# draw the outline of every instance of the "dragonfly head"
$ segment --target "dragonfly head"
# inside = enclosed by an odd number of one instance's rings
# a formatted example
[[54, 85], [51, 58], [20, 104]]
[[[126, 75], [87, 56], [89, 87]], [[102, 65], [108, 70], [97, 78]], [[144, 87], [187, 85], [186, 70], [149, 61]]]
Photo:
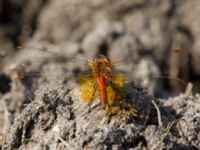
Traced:
[[96, 77], [101, 76], [106, 76], [104, 77], [108, 76], [108, 75], [110, 72], [111, 63], [109, 59], [105, 56], [104, 55], [100, 55], [98, 56], [93, 59], [93, 63], [92, 68], [93, 72]]

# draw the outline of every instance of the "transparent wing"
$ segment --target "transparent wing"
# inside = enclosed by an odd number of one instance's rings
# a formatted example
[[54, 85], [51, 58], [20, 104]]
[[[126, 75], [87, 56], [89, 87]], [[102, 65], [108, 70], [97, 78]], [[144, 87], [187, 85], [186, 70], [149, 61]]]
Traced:
[[127, 76], [126, 78], [125, 74], [114, 72], [112, 73], [111, 74], [111, 78], [112, 82], [121, 86], [123, 86], [124, 82], [127, 80]]
[[154, 96], [158, 98], [179, 95], [180, 93], [184, 93], [184, 89], [186, 88], [187, 84], [184, 80], [180, 79], [177, 75], [163, 75], [160, 71], [158, 67], [152, 60], [152, 59], [145, 58], [140, 60], [137, 64], [133, 64], [130, 60], [129, 65], [126, 61], [125, 65], [118, 65], [120, 61], [114, 61], [113, 69], [112, 70], [115, 74], [118, 72], [125, 75], [125, 78], [127, 82], [134, 82], [138, 84], [138, 86], [142, 87], [149, 93]]
[[19, 45], [21, 46], [16, 47], [21, 50], [20, 52], [25, 55], [27, 56], [31, 56], [37, 58], [35, 57], [40, 57], [47, 58], [52, 57], [56, 60], [58, 61], [62, 61], [67, 59], [70, 60], [72, 59], [76, 61], [81, 61], [82, 63], [85, 62], [87, 64], [91, 64], [91, 59], [79, 56], [76, 56], [76, 55], [78, 52], [79, 51], [71, 52], [71, 49], [63, 51], [56, 49], [58, 50], [49, 50], [45, 48], [43, 49], [44, 48], [39, 48], [27, 45]]
[[95, 80], [92, 75], [93, 74], [89, 74], [83, 73], [85, 74], [79, 74], [77, 79], [78, 79], [79, 84], [79, 88], [82, 100], [85, 102], [89, 103], [90, 102], [97, 98], [99, 89], [98, 90], [97, 80]]
[[116, 115], [120, 116], [129, 115], [137, 116], [136, 110], [134, 106], [128, 103], [125, 98], [125, 79], [126, 79], [124, 75], [119, 73], [120, 74], [116, 73], [112, 74], [113, 79], [112, 81], [108, 81], [106, 91], [107, 89], [107, 97], [109, 105], [109, 106], [111, 105], [113, 107], [107, 107], [106, 109], [106, 113], [109, 115]]
[[108, 80], [107, 82], [107, 86], [106, 88], [107, 92], [107, 96], [109, 104], [114, 104], [118, 103], [122, 101], [125, 101], [125, 97], [124, 84], [126, 80], [126, 78], [123, 74], [119, 73], [112, 73], [111, 76], [111, 81]]
[[[68, 72], [73, 72], [75, 69], [80, 68], [89, 68], [91, 64], [91, 60], [80, 56], [79, 57], [77, 53], [66, 53], [53, 51], [51, 50], [33, 47], [31, 46], [22, 45], [17, 48], [21, 48], [19, 53], [16, 57], [11, 68], [15, 71], [17, 75], [16, 79], [22, 79], [25, 77], [34, 77], [38, 76], [45, 75], [46, 77], [55, 78], [66, 76], [66, 70], [68, 70]], [[64, 71], [58, 71], [61, 72], [59, 76], [57, 72], [56, 73], [57, 68], [55, 68], [55, 71], [45, 71], [41, 69], [45, 68], [43, 67], [50, 68], [45, 66], [52, 66], [52, 64], [56, 66], [61, 65]]]

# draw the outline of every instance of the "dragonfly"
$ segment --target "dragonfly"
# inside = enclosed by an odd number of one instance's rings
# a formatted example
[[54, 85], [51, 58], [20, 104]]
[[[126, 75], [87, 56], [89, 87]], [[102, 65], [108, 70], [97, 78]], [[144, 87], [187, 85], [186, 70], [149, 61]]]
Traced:
[[120, 73], [116, 73], [112, 72], [112, 68], [114, 65], [107, 57], [103, 55], [99, 55], [92, 60], [94, 61], [89, 62], [89, 66], [91, 67], [92, 71], [90, 74], [80, 74], [79, 77], [80, 85], [80, 90], [82, 94], [82, 99], [87, 102], [93, 101], [98, 95], [98, 90], [100, 97], [102, 106], [105, 107], [106, 105], [110, 105], [116, 101], [120, 101], [120, 100], [124, 99], [124, 95], [123, 88], [125, 80], [126, 79], [124, 75]]
[[[116, 112], [120, 112], [119, 109], [126, 109], [133, 114], [137, 113], [136, 112], [136, 109], [125, 101], [126, 97], [125, 92], [125, 83], [128, 79], [128, 77], [123, 73], [115, 70], [121, 60], [115, 60], [111, 61], [107, 56], [103, 55], [99, 55], [91, 59], [79, 57], [75, 58], [85, 62], [90, 71], [88, 72], [83, 72], [78, 74], [77, 79], [79, 86], [80, 95], [83, 102], [87, 103], [91, 103], [95, 100], [96, 100], [99, 95], [100, 98], [101, 106], [109, 112], [111, 112], [112, 108], [116, 108], [118, 109], [114, 111]], [[43, 51], [42, 49], [34, 48], [35, 47], [21, 45], [21, 46], [17, 47], [29, 53], [34, 53], [36, 52]], [[63, 57], [62, 53], [52, 52], [47, 50], [43, 50], [48, 54], [52, 54], [55, 56], [61, 56]], [[25, 76], [30, 76], [39, 75], [39, 73], [33, 74], [26, 74], [26, 73], [21, 75], [17, 78], [21, 79]], [[172, 77], [166, 76], [154, 76], [154, 78], [170, 78]], [[174, 79], [180, 82], [184, 82], [182, 80], [178, 78], [174, 78]], [[142, 76], [138, 76], [138, 78], [142, 78]]]

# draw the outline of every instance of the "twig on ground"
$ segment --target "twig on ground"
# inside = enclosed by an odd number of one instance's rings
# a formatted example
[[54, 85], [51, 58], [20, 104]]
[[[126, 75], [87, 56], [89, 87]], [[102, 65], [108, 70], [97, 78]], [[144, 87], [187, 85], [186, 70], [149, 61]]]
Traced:
[[58, 139], [66, 146], [67, 149], [69, 146], [65, 140], [57, 134], [56, 134]]
[[3, 100], [4, 110], [4, 123], [2, 132], [5, 134], [7, 132], [9, 125], [10, 127], [9, 118], [9, 113], [8, 108], [6, 104], [5, 100]]
[[188, 97], [190, 93], [191, 93], [193, 88], [193, 85], [190, 81], [187, 85], [186, 90], [185, 88], [184, 96], [187, 97]]
[[154, 100], [152, 99], [151, 101], [156, 109], [157, 112], [158, 122], [159, 127], [162, 128], [163, 126], [161, 116], [160, 110], [159, 110], [158, 106]]
[[0, 134], [0, 146], [3, 145], [4, 141], [4, 135], [2, 134]]
[[166, 131], [163, 135], [163, 136], [160, 141], [156, 142], [158, 143], [154, 145], [150, 150], [155, 150], [159, 145], [166, 137], [168, 134], [174, 123], [174, 121], [170, 123], [169, 123], [166, 129], [164, 130]]

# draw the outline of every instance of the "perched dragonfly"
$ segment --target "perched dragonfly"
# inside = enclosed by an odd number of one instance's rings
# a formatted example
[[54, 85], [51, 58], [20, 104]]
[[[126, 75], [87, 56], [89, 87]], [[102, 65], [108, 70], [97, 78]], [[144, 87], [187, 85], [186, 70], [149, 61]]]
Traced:
[[[89, 103], [93, 101], [99, 96], [100, 96], [101, 104], [104, 108], [120, 103], [120, 104], [124, 102], [125, 100], [125, 83], [128, 79], [128, 78], [125, 73], [119, 72], [115, 70], [115, 67], [119, 65], [119, 61], [111, 61], [108, 57], [103, 55], [100, 55], [90, 60], [85, 58], [80, 57], [76, 57], [76, 59], [82, 60], [87, 63], [86, 64], [88, 67], [90, 71], [86, 73], [79, 73], [78, 78], [79, 87], [81, 96], [81, 99], [85, 102]], [[28, 52], [33, 53], [38, 52], [43, 50], [28, 46], [20, 46], [17, 48], [19, 48]], [[179, 82], [183, 83], [184, 82], [180, 79], [175, 77], [163, 76], [152, 76], [152, 78], [165, 78], [172, 79]], [[54, 56], [65, 56], [59, 53], [56, 53], [45, 50], [45, 54], [46, 53], [54, 54]], [[20, 75], [19, 78], [20, 78], [27, 75], [31, 76], [36, 75], [39, 73], [35, 74], [25, 74], [27, 73]], [[141, 75], [136, 78], [141, 78], [143, 79], [142, 75]]]
[[[125, 99], [124, 90], [124, 83], [126, 79], [125, 75], [121, 73], [113, 71], [114, 67], [114, 66], [118, 64], [115, 62], [111, 62], [107, 57], [103, 55], [100, 55], [91, 60], [80, 57], [76, 57], [76, 59], [79, 59], [85, 62], [85, 63], [88, 67], [90, 71], [87, 73], [84, 72], [79, 74], [77, 77], [80, 91], [82, 100], [85, 102], [91, 102], [96, 99], [99, 94], [100, 97], [102, 106], [105, 107], [108, 105], [112, 105], [112, 104]], [[17, 47], [19, 48], [26, 51], [32, 53], [41, 51], [38, 49], [33, 47], [20, 45], [22, 46]], [[40, 75], [39, 73], [35, 73], [29, 74], [25, 73], [23, 74], [19, 74], [21, 75], [17, 78], [21, 79], [25, 76], [29, 76]], [[50, 53], [55, 55], [60, 56], [61, 54], [48, 51], [46, 51], [46, 53]]]
[[112, 72], [112, 68], [114, 65], [107, 57], [103, 55], [99, 55], [92, 60], [94, 61], [89, 62], [89, 66], [91, 67], [92, 72], [89, 74], [80, 74], [79, 76], [80, 86], [80, 90], [82, 94], [82, 99], [85, 101], [89, 102], [95, 99], [98, 95], [98, 90], [100, 97], [102, 106], [105, 107], [105, 106], [113, 103], [122, 99], [124, 99], [124, 90], [123, 88], [125, 80], [126, 79], [124, 75], [120, 73], [116, 73]]

